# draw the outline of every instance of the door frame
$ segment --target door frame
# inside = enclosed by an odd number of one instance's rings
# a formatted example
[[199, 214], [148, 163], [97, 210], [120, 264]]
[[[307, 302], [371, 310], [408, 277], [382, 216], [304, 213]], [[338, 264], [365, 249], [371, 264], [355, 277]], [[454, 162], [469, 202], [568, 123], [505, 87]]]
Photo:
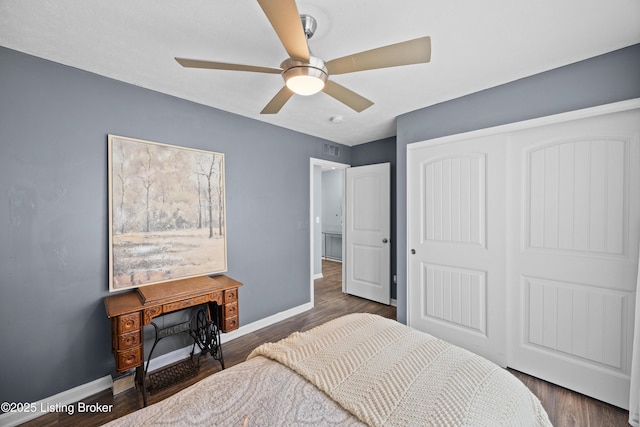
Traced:
[[[315, 209], [314, 198], [316, 181], [315, 183], [314, 167], [319, 166], [324, 169], [339, 169], [344, 171], [352, 165], [336, 162], [310, 157], [310, 189], [309, 194], [310, 206], [309, 210], [310, 240], [310, 297], [311, 307], [315, 306], [314, 299], [314, 267], [316, 255], [314, 227], [315, 221], [314, 215]], [[342, 284], [344, 292], [344, 282], [345, 270], [344, 265], [345, 261], [343, 258], [342, 275], [343, 277]], [[345, 193], [343, 190], [343, 207], [345, 203]], [[345, 240], [343, 237], [342, 242], [343, 247], [342, 249], [344, 254], [344, 244]], [[344, 223], [343, 221], [342, 231], [344, 237]]]

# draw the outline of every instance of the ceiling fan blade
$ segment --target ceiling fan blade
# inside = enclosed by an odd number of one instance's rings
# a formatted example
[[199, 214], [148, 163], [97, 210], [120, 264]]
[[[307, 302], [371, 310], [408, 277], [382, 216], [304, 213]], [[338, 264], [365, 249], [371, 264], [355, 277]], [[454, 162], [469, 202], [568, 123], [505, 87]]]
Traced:
[[399, 66], [429, 62], [431, 54], [431, 45], [430, 36], [423, 37], [382, 47], [350, 55], [332, 60], [325, 63], [330, 75], [343, 74], [359, 71]]
[[259, 114], [277, 114], [287, 101], [291, 98], [294, 93], [285, 85], [272, 99], [264, 108]]
[[374, 104], [373, 102], [350, 90], [345, 87], [330, 80], [328, 80], [324, 86], [323, 91], [332, 97], [358, 112], [360, 112], [368, 108]]
[[282, 69], [275, 68], [254, 66], [237, 64], [226, 63], [182, 58], [175, 57], [177, 62], [184, 67], [192, 68], [215, 69], [221, 70], [242, 71], [265, 73], [280, 74]]
[[307, 39], [303, 29], [300, 16], [296, 5], [295, 0], [257, 0], [269, 20], [290, 57], [296, 60], [303, 61], [309, 61], [310, 55], [307, 43]]

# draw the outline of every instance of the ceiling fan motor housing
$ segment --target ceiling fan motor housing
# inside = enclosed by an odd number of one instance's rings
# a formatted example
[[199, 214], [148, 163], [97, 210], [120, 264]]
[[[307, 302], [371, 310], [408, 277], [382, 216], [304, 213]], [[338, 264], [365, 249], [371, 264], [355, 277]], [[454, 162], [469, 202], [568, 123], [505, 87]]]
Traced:
[[301, 16], [300, 14], [301, 21], [305, 35], [306, 35], [307, 39], [311, 38], [315, 32], [317, 28], [317, 21], [311, 16], [306, 14], [302, 14]]

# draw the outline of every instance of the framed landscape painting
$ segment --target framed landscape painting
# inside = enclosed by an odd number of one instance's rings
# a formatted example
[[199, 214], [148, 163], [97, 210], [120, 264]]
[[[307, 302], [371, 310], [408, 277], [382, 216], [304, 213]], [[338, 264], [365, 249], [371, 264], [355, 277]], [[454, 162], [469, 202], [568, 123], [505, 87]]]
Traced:
[[174, 280], [223, 272], [227, 271], [224, 162], [224, 154], [169, 145], [113, 135], [108, 135], [109, 228], [109, 282], [110, 292]]

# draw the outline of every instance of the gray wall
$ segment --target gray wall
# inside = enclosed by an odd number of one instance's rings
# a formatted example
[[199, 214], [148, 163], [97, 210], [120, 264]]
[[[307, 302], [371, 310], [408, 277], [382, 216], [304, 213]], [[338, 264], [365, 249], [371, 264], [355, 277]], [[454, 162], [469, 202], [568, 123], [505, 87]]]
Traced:
[[220, 111], [5, 49], [0, 47], [0, 233], [0, 401], [32, 402], [110, 374], [115, 366], [110, 351], [109, 324], [102, 301], [108, 294], [107, 133], [225, 153], [228, 253], [228, 275], [245, 284], [240, 290], [240, 322], [244, 325], [309, 301], [309, 157], [350, 163], [350, 147], [341, 146], [340, 157], [327, 158], [322, 149], [326, 141]]
[[[640, 97], [640, 44], [496, 87], [399, 116], [397, 123], [397, 248], [397, 265], [405, 267], [407, 260], [406, 227], [406, 150], [407, 144], [439, 137], [581, 109]], [[398, 320], [406, 323], [406, 267], [398, 269]]]
[[390, 216], [391, 222], [391, 234], [390, 238], [391, 248], [391, 273], [390, 283], [392, 284], [391, 293], [391, 298], [397, 299], [397, 286], [394, 282], [393, 278], [397, 273], [397, 225], [396, 214], [397, 210], [396, 193], [396, 137], [388, 138], [360, 145], [353, 146], [351, 150], [351, 162], [352, 166], [359, 166], [382, 163], [390, 163], [391, 175], [391, 212]]

